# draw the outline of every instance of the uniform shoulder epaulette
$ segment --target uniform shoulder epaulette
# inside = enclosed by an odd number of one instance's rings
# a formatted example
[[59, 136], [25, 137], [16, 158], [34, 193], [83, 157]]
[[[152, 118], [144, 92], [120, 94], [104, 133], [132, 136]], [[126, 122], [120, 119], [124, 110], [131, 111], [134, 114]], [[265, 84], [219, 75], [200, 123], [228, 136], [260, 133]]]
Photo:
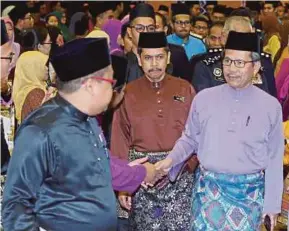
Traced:
[[262, 57], [267, 58], [271, 58], [271, 54], [265, 52], [261, 52], [260, 54], [262, 59]]
[[221, 59], [221, 52], [224, 50], [221, 48], [216, 48], [214, 49], [209, 49], [207, 53], [206, 54], [206, 55], [202, 61], [208, 66], [215, 63], [217, 61]]

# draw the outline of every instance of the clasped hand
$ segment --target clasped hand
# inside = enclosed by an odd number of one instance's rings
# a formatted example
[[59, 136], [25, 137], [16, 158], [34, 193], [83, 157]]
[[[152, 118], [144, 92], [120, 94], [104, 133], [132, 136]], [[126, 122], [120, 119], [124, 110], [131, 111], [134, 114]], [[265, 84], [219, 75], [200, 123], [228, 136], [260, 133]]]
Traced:
[[[167, 175], [172, 165], [172, 160], [169, 158], [167, 158], [158, 162], [154, 164], [149, 163], [147, 157], [139, 159], [133, 161], [128, 164], [131, 166], [133, 166], [142, 164], [146, 169], [146, 176], [142, 185], [145, 188], [152, 187], [160, 180], [165, 176]], [[122, 207], [130, 211], [132, 202], [130, 201], [132, 200], [131, 195], [125, 192], [120, 192], [118, 196], [119, 201]]]
[[146, 157], [134, 161], [129, 164], [131, 166], [142, 164], [146, 169], [146, 176], [142, 185], [143, 187], [147, 188], [148, 186], [152, 187], [153, 186], [160, 180], [165, 176], [167, 175], [172, 165], [172, 160], [169, 158], [167, 158], [158, 162], [154, 164], [149, 163], [147, 157]]

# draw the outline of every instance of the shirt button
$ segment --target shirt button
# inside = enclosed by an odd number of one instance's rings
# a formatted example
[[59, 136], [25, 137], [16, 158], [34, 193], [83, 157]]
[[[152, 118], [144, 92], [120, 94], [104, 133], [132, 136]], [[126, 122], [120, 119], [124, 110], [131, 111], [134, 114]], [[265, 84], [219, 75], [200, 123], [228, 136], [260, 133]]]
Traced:
[[233, 120], [232, 124], [234, 125], [235, 123]]
[[161, 102], [161, 100], [158, 100], [157, 103], [160, 104]]
[[156, 94], [159, 95], [160, 93], [158, 90]]
[[91, 134], [93, 134], [93, 132], [91, 131], [88, 132]]
[[238, 111], [236, 110], [232, 111], [235, 113]]
[[94, 147], [97, 147], [97, 144], [95, 142]]
[[157, 111], [160, 113], [162, 113], [162, 110], [160, 109]]
[[239, 100], [237, 99], [234, 101], [239, 102]]
[[99, 161], [102, 159], [98, 158], [96, 159]]

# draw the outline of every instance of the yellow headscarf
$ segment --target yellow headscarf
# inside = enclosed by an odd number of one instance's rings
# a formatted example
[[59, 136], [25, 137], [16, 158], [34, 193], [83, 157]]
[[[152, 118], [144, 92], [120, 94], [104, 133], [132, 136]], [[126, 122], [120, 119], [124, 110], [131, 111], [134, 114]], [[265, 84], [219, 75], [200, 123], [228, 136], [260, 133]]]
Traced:
[[16, 113], [16, 118], [20, 124], [21, 120], [22, 108], [24, 103], [27, 96], [32, 90], [37, 88], [43, 90], [46, 94], [46, 89], [47, 85], [45, 81], [47, 80], [48, 76], [48, 70], [46, 64], [48, 60], [48, 56], [38, 51], [27, 51], [22, 54], [19, 58], [16, 64], [14, 83], [13, 82], [12, 98], [14, 102]]

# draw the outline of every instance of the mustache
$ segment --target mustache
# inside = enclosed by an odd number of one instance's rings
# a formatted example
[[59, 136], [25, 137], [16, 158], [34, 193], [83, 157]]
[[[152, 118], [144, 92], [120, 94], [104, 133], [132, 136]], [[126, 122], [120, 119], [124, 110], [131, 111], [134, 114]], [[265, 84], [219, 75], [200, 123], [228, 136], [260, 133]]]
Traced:
[[151, 69], [147, 72], [151, 73], [149, 72], [160, 71], [163, 69], [157, 68], [153, 68], [155, 69]]

